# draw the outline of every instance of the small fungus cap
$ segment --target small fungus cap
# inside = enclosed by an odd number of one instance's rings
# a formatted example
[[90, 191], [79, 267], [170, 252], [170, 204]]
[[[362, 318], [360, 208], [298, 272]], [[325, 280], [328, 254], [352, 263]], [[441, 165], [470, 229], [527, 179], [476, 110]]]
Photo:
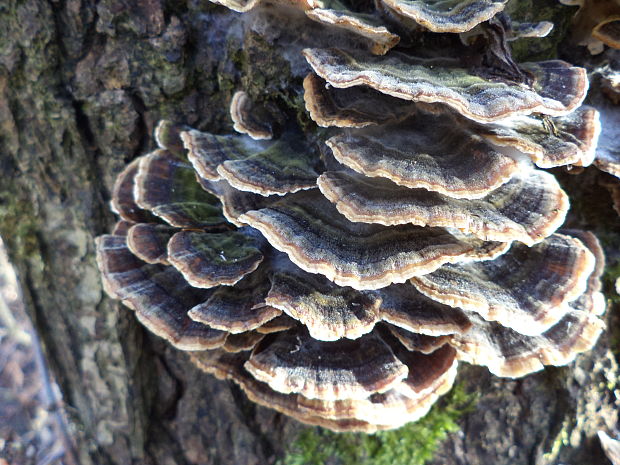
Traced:
[[488, 20], [504, 9], [507, 0], [423, 0], [380, 0], [387, 6], [402, 15], [411, 18], [421, 25], [433, 32], [448, 32], [455, 33], [467, 31], [484, 21]]

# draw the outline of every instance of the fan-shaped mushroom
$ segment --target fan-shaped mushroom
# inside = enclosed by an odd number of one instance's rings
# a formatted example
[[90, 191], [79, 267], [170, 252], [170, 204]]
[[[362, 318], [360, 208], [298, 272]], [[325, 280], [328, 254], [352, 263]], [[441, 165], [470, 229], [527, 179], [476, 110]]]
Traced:
[[[112, 233], [97, 239], [97, 256], [105, 291], [130, 306], [146, 327], [190, 355], [199, 368], [237, 383], [250, 399], [303, 421], [341, 431], [374, 431], [398, 427], [425, 414], [438, 397], [452, 387], [459, 360], [484, 365], [500, 376], [521, 376], [551, 364], [564, 364], [593, 345], [602, 329], [601, 250], [593, 236], [579, 231], [556, 232], [568, 209], [568, 199], [553, 176], [536, 168], [591, 164], [600, 127], [596, 110], [580, 106], [588, 86], [584, 70], [559, 61], [515, 65], [507, 52], [506, 38], [543, 33], [549, 25], [481, 25], [468, 36], [484, 33], [491, 51], [474, 66], [426, 49], [423, 58], [413, 56], [406, 16], [433, 31], [467, 31], [504, 8], [504, 0], [382, 0], [369, 12], [332, 1], [292, 0], [296, 25], [311, 20], [336, 30], [334, 48], [305, 48], [304, 56], [315, 72], [304, 79], [304, 99], [311, 118], [324, 128], [308, 138], [309, 128], [275, 114], [240, 90], [232, 98], [230, 110], [235, 129], [245, 135], [216, 135], [168, 122], [159, 123], [155, 133], [158, 149], [133, 161], [118, 177], [112, 192], [112, 208], [122, 217]], [[256, 0], [218, 0], [236, 11], [247, 11], [261, 3]], [[387, 15], [407, 46], [387, 53], [400, 39], [383, 25]], [[358, 40], [339, 44], [343, 29], [354, 32]], [[359, 49], [360, 41], [370, 43], [375, 56]], [[490, 27], [499, 38], [491, 43]]]

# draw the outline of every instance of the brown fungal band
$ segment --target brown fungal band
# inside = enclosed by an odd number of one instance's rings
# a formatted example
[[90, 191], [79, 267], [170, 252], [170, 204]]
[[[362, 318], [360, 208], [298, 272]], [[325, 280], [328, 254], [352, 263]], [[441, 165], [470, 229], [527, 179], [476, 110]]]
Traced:
[[421, 226], [446, 227], [456, 228], [485, 240], [509, 242], [515, 240], [531, 245], [545, 238], [560, 226], [568, 210], [568, 199], [553, 176], [547, 173], [533, 170], [521, 176], [517, 176], [479, 200], [456, 199], [423, 189], [410, 189], [399, 186], [386, 179], [365, 177], [355, 173], [339, 172], [326, 172], [319, 177], [318, 184], [321, 191], [349, 221], [383, 224], [388, 226], [409, 223]]
[[235, 334], [258, 329], [283, 313], [266, 303], [266, 295], [269, 288], [269, 281], [266, 277], [265, 266], [246, 277], [234, 286], [222, 286], [216, 289], [206, 301], [193, 307], [188, 313], [189, 317], [193, 320], [215, 328]]
[[175, 234], [168, 243], [168, 259], [171, 264], [184, 275], [185, 279], [194, 287], [203, 288], [209, 288], [223, 284], [232, 285], [257, 268], [263, 259], [263, 256], [259, 249], [260, 245], [256, 238], [234, 231], [222, 233], [207, 233], [195, 231], [182, 231]]
[[309, 73], [303, 81], [305, 106], [311, 117], [319, 126], [326, 127], [334, 126], [339, 127], [352, 127], [359, 128], [371, 125], [386, 123], [408, 116], [416, 109], [411, 102], [378, 93], [366, 87], [360, 86], [342, 89], [333, 88], [314, 73]]
[[175, 269], [147, 264], [137, 259], [129, 250], [124, 236], [106, 235], [97, 239], [97, 259], [106, 290], [109, 294], [118, 298], [135, 311], [139, 320], [154, 333], [168, 340], [176, 347], [182, 350], [200, 350], [216, 348], [223, 344], [227, 333], [209, 327], [189, 319], [187, 311], [206, 297], [204, 293], [191, 287]]
[[509, 40], [514, 40], [522, 38], [541, 37], [546, 37], [554, 29], [554, 24], [547, 21], [543, 21], [535, 23], [524, 22], [524, 23], [512, 21], [511, 24]]
[[592, 234], [579, 231], [570, 231], [581, 240], [595, 257], [596, 265], [588, 280], [586, 292], [569, 304], [570, 310], [555, 324], [540, 335], [525, 337], [516, 331], [493, 322], [485, 322], [479, 316], [470, 314], [469, 318], [475, 322], [470, 332], [451, 335], [451, 343], [457, 350], [459, 359], [471, 363], [487, 366], [491, 372], [499, 376], [517, 377], [543, 369], [545, 365], [565, 365], [574, 359], [575, 355], [591, 348], [595, 344], [605, 325], [597, 316], [605, 311], [605, 300], [600, 292], [601, 286], [600, 280], [604, 267], [604, 257], [599, 243]]
[[137, 205], [134, 195], [134, 181], [138, 171], [140, 160], [139, 158], [127, 165], [117, 177], [112, 191], [111, 210], [116, 213], [124, 220], [130, 222], [150, 222], [155, 221], [155, 217], [148, 211], [144, 210]]
[[599, 40], [608, 46], [616, 49], [620, 49], [620, 14], [607, 19], [598, 24], [592, 31], [592, 35], [594, 38]]
[[[326, 127], [330, 126], [356, 128], [397, 122], [414, 116], [414, 125], [424, 125], [418, 121], [430, 118], [441, 127], [459, 128], [463, 138], [470, 138], [474, 134], [497, 146], [515, 149], [531, 158], [534, 163], [543, 168], [574, 164], [586, 166], [592, 163], [598, 138], [601, 130], [598, 111], [584, 105], [568, 115], [544, 119], [537, 115], [522, 115], [492, 124], [480, 125], [464, 119], [444, 108], [436, 106], [423, 105], [385, 95], [364, 86], [340, 89], [334, 88], [311, 72], [304, 80], [304, 96], [306, 107], [312, 118], [318, 125]], [[410, 126], [405, 123], [395, 127]], [[455, 130], [448, 135], [454, 137]]]
[[380, 0], [387, 6], [402, 15], [411, 18], [424, 27], [434, 32], [449, 32], [456, 33], [470, 30], [478, 24], [491, 18], [504, 9], [507, 0], [427, 0], [423, 1], [417, 0]]
[[343, 338], [356, 339], [372, 330], [379, 321], [387, 321], [411, 333], [436, 336], [464, 332], [470, 327], [469, 319], [461, 312], [456, 309], [445, 306], [426, 297], [410, 285], [393, 285], [377, 291], [358, 291], [352, 288], [338, 286], [324, 277], [293, 269], [274, 275], [271, 281], [272, 285], [265, 300], [268, 304], [280, 309], [306, 326], [311, 336], [315, 339], [325, 341], [333, 341]]
[[432, 336], [439, 336], [465, 332], [469, 330], [471, 323], [467, 316], [460, 309], [444, 305], [427, 297], [410, 284], [406, 283], [390, 286], [379, 291], [382, 301], [381, 310], [383, 320], [413, 333]]
[[[257, 380], [265, 382], [274, 390], [284, 393], [298, 393], [309, 399], [336, 400], [340, 398], [353, 399], [363, 399], [375, 392], [385, 392], [392, 388], [407, 376], [407, 367], [397, 359], [387, 344], [375, 335], [368, 335], [356, 340], [342, 340], [331, 342], [316, 341], [303, 331], [276, 333], [273, 341], [266, 348], [259, 344], [246, 364], [246, 368]], [[320, 354], [329, 354], [329, 359], [319, 365], [315, 361]], [[367, 370], [368, 365], [378, 367], [378, 370]]]
[[273, 278], [272, 285], [266, 299], [266, 303], [282, 310], [306, 326], [314, 339], [328, 341], [337, 340], [344, 337], [351, 339], [356, 339], [372, 330], [375, 324], [380, 318], [380, 306], [382, 300], [378, 294], [371, 292], [361, 292], [348, 287], [337, 286], [322, 276], [300, 272], [292, 273], [277, 273]]
[[307, 398], [299, 394], [284, 394], [272, 389], [266, 384], [253, 378], [243, 367], [248, 357], [241, 354], [227, 354], [221, 351], [199, 352], [193, 354], [192, 359], [200, 368], [221, 378], [233, 379], [253, 401], [291, 416], [305, 423], [323, 426], [338, 431], [359, 431], [370, 432], [397, 427], [409, 421], [413, 421], [426, 413], [437, 398], [451, 387], [456, 373], [456, 363], [453, 349], [447, 347], [428, 355], [421, 354], [405, 359], [413, 367], [406, 379], [395, 388], [383, 394], [374, 394], [364, 399], [342, 399], [333, 401]]
[[265, 336], [265, 335], [256, 331], [248, 331], [240, 333], [228, 335], [225, 342], [222, 346], [223, 350], [230, 353], [235, 353], [249, 351], [253, 349]]
[[275, 248], [286, 253], [295, 264], [306, 271], [321, 274], [341, 286], [350, 286], [357, 289], [374, 289], [405, 281], [411, 277], [431, 272], [443, 264], [465, 260], [488, 260], [504, 252], [509, 244], [483, 241], [473, 238], [457, 238], [442, 228], [424, 228], [411, 225], [400, 225], [392, 227], [351, 222], [341, 215], [331, 203], [315, 190], [287, 197], [265, 208], [245, 213], [239, 220], [259, 230]]
[[604, 327], [604, 323], [593, 315], [577, 311], [569, 311], [562, 319], [541, 335], [526, 337], [515, 331], [492, 322], [486, 322], [481, 319], [474, 319], [473, 329], [465, 335], [453, 336], [451, 344], [455, 346], [459, 354], [459, 359], [473, 364], [487, 366], [492, 373], [504, 377], [519, 377], [543, 369], [545, 365], [564, 365], [573, 360], [576, 354], [590, 349], [597, 340]]
[[436, 114], [420, 111], [416, 116], [397, 124], [346, 131], [325, 141], [339, 162], [366, 176], [385, 177], [402, 186], [413, 188], [421, 188], [457, 198], [481, 198], [509, 180], [519, 169], [518, 161], [501, 153], [491, 144], [469, 129], [461, 127], [452, 115], [445, 113]]
[[163, 149], [179, 157], [183, 157], [185, 151], [180, 134], [185, 131], [192, 129], [188, 126], [177, 124], [168, 120], [161, 120], [154, 130], [154, 138], [159, 148]]
[[316, 8], [305, 12], [307, 16], [315, 21], [347, 30], [355, 33], [369, 40], [371, 44], [370, 51], [374, 54], [383, 55], [396, 45], [401, 40], [399, 36], [390, 32], [382, 23], [378, 18], [369, 14], [356, 13], [346, 10], [320, 8]]
[[[539, 370], [545, 365], [563, 365], [594, 345], [603, 327], [602, 251], [593, 235], [582, 231], [555, 232], [568, 212], [568, 199], [553, 176], [536, 168], [591, 164], [601, 128], [597, 111], [580, 105], [587, 89], [584, 70], [556, 61], [516, 65], [505, 40], [545, 34], [550, 24], [507, 24], [492, 15], [504, 8], [506, 1], [468, 0], [382, 0], [373, 5], [347, 7], [336, 1], [280, 0], [251, 14], [248, 24], [278, 9], [278, 21], [294, 13], [294, 27], [310, 24], [312, 31], [326, 30], [325, 36], [306, 34], [296, 46], [315, 71], [304, 79], [304, 100], [311, 119], [326, 130], [319, 130], [297, 109], [260, 89], [235, 92], [229, 112], [237, 134], [216, 135], [164, 120], [154, 130], [158, 149], [131, 162], [112, 187], [112, 207], [121, 217], [112, 234], [97, 239], [97, 257], [106, 293], [128, 305], [147, 328], [190, 355], [200, 369], [237, 383], [251, 400], [302, 421], [340, 431], [376, 431], [395, 428], [421, 417], [453, 384], [459, 362], [483, 365], [499, 376], [518, 377]], [[413, 21], [433, 31], [472, 31], [460, 37], [477, 64], [469, 67], [460, 57], [449, 58], [459, 40], [437, 37], [447, 48], [422, 52], [412, 38], [427, 37]], [[229, 8], [246, 12], [261, 1], [221, 0]], [[307, 68], [293, 70], [299, 78], [308, 72]]]
[[530, 89], [520, 85], [494, 81], [469, 73], [455, 61], [416, 58], [395, 52], [385, 57], [375, 57], [357, 52], [347, 52], [337, 49], [304, 49], [304, 55], [315, 72], [335, 87], [342, 88], [365, 85], [386, 94], [406, 100], [430, 103], [443, 103], [470, 119], [484, 123], [496, 121], [510, 116], [537, 112], [554, 116], [565, 115], [576, 109], [582, 102], [587, 92], [588, 82], [585, 69], [575, 67], [558, 60], [545, 62], [521, 64], [523, 68], [534, 77], [534, 86]]
[[595, 109], [584, 105], [568, 115], [543, 121], [539, 118], [530, 115], [515, 118], [504, 124], [489, 127], [481, 133], [483, 137], [498, 145], [514, 148], [528, 155], [536, 165], [542, 168], [548, 168], [572, 164], [582, 166], [589, 166], [594, 159], [595, 151], [601, 129], [599, 114]]
[[494, 260], [476, 263], [447, 265], [432, 273], [412, 279], [412, 283], [425, 295], [442, 303], [478, 313], [487, 320], [496, 321], [523, 334], [536, 335], [544, 331], [561, 319], [567, 311], [566, 305], [585, 292], [589, 276], [595, 267], [595, 260], [591, 252], [579, 241], [569, 236], [555, 234], [530, 248], [515, 243], [507, 253]]
[[181, 134], [188, 152], [188, 158], [193, 165], [198, 175], [207, 180], [224, 179], [238, 190], [256, 193], [264, 196], [285, 194], [314, 187], [317, 174], [314, 167], [320, 162], [308, 145], [298, 135], [290, 134], [284, 138], [269, 144], [255, 142], [244, 136], [217, 136], [192, 130]]
[[140, 158], [137, 173], [134, 180], [134, 196], [136, 204], [140, 207], [151, 212], [156, 216], [161, 218], [172, 226], [180, 227], [199, 228], [221, 227], [225, 222], [216, 198], [206, 192], [194, 181], [195, 175], [190, 165], [164, 150], [158, 150]]
[[229, 222], [238, 227], [243, 227], [245, 224], [239, 221], [239, 217], [246, 212], [266, 207], [276, 200], [272, 197], [267, 197], [257, 194], [238, 190], [232, 187], [228, 182], [223, 180], [217, 181], [210, 181], [200, 178], [199, 183], [204, 189], [217, 197], [222, 205], [222, 213]]
[[127, 232], [127, 246], [136, 257], [150, 264], [168, 264], [168, 258], [167, 245], [175, 230], [167, 225], [152, 223], [138, 223], [129, 228]]
[[414, 333], [407, 331], [395, 326], [389, 326], [388, 329], [399, 341], [404, 346], [410, 351], [416, 351], [424, 354], [428, 354], [433, 352], [447, 344], [450, 339], [449, 336], [431, 336]]
[[265, 114], [255, 114], [259, 111], [244, 91], [238, 91], [233, 95], [230, 106], [230, 116], [234, 123], [234, 129], [240, 133], [249, 135], [252, 139], [259, 140], [265, 139], [267, 140], [273, 138], [273, 132], [270, 126], [269, 121], [265, 122]]

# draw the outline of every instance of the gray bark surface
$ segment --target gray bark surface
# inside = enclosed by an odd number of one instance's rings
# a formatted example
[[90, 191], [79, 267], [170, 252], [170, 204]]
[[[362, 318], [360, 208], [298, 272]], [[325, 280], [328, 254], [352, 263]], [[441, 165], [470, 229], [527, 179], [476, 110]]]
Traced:
[[[109, 231], [115, 221], [107, 205], [114, 177], [128, 161], [152, 147], [152, 129], [163, 117], [217, 133], [233, 130], [225, 107], [233, 91], [250, 82], [267, 82], [281, 95], [298, 96], [274, 72], [273, 57], [265, 56], [260, 38], [228, 33], [237, 27], [238, 16], [205, 0], [6, 0], [0, 3], [0, 231], [19, 274], [28, 310], [42, 340], [49, 364], [62, 391], [81, 464], [268, 464], [281, 455], [303, 425], [249, 402], [237, 387], [202, 373], [190, 364], [187, 357], [144, 330], [129, 311], [104, 295], [94, 257], [94, 238]], [[616, 422], [615, 380], [619, 371], [606, 334], [594, 350], [566, 368], [556, 368], [519, 380], [501, 380], [480, 368], [462, 367], [459, 379], [481, 395], [474, 411], [462, 419], [462, 432], [451, 435], [438, 452], [436, 464], [479, 464], [606, 463], [595, 437], [596, 429], [612, 429]], [[579, 193], [589, 185], [596, 196], [605, 196], [597, 184], [598, 173], [588, 170], [582, 181], [567, 180]]]

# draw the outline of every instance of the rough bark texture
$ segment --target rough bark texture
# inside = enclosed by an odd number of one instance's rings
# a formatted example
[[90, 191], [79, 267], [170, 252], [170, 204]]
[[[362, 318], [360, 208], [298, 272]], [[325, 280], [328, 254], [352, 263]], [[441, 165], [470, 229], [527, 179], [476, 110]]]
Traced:
[[[6, 0], [0, 3], [0, 230], [19, 273], [29, 311], [45, 345], [47, 357], [65, 398], [81, 464], [262, 464], [275, 462], [303, 426], [278, 414], [251, 404], [235, 386], [203, 374], [189, 364], [187, 357], [147, 333], [128, 311], [104, 296], [95, 262], [93, 238], [110, 230], [114, 219], [107, 206], [114, 177], [128, 161], [150, 148], [153, 125], [163, 117], [215, 132], [232, 130], [224, 107], [234, 89], [243, 87], [257, 93], [250, 83], [263, 83], [292, 114], [299, 105], [299, 81], [293, 89], [281, 76], [286, 66], [269, 54], [262, 38], [231, 33], [239, 27], [237, 15], [203, 0]], [[615, 382], [618, 372], [609, 337], [604, 336], [595, 350], [567, 368], [552, 369], [517, 381], [497, 379], [481, 368], [462, 368], [460, 378], [469, 390], [481, 392], [475, 411], [462, 418], [462, 432], [452, 435], [439, 450], [436, 464], [605, 463], [594, 433], [598, 428], [609, 429], [616, 425]], [[592, 191], [605, 217], [613, 214], [604, 190], [596, 186], [600, 175], [590, 168], [581, 182], [566, 181], [586, 198]], [[576, 217], [575, 223], [602, 229], [595, 221]]]

